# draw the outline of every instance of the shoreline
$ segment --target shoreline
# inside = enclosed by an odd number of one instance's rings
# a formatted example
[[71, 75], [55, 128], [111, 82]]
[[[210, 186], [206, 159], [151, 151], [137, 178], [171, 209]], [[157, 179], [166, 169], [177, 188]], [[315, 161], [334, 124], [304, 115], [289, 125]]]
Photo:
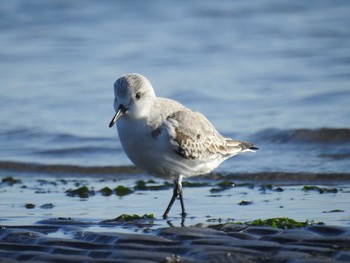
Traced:
[[[21, 175], [28, 174], [52, 175], [61, 176], [84, 177], [92, 177], [96, 175], [110, 177], [110, 176], [118, 178], [121, 175], [135, 175], [135, 177], [140, 176], [153, 177], [146, 174], [134, 166], [87, 166], [67, 165], [37, 164], [20, 162], [4, 161], [0, 161], [0, 174], [12, 173]], [[328, 183], [334, 184], [346, 182], [350, 182], [350, 173], [332, 173], [328, 172], [324, 173], [296, 172], [284, 172], [274, 171], [276, 172], [266, 171], [268, 172], [238, 173], [233, 174], [225, 172], [220, 173], [216, 172], [204, 175], [197, 176], [185, 179], [188, 180], [233, 180], [249, 182], [255, 182], [259, 183], [266, 182], [275, 182], [294, 183], [299, 184], [311, 182]]]
[[[185, 200], [189, 215], [184, 221], [178, 214], [180, 204], [176, 203], [171, 215], [167, 220], [160, 219], [164, 208], [171, 194], [171, 184], [144, 174], [132, 166], [114, 167], [83, 167], [67, 165], [46, 165], [6, 162], [1, 161], [0, 166], [0, 191], [2, 202], [0, 229], [0, 262], [17, 262], [22, 261], [45, 262], [143, 262], [272, 262], [350, 262], [350, 220], [347, 215], [349, 208], [350, 173], [336, 174], [269, 172], [244, 174], [214, 173], [189, 179], [190, 183], [184, 185]], [[302, 226], [281, 228], [264, 225], [250, 225], [246, 222], [258, 219], [276, 218], [280, 215], [306, 223]], [[116, 215], [126, 213], [134, 217], [133, 213], [142, 214], [151, 213], [157, 215], [129, 221], [120, 221]], [[127, 194], [117, 192], [118, 185], [130, 190]], [[78, 189], [86, 188], [85, 195], [79, 196]], [[315, 187], [320, 184], [338, 186], [326, 187]], [[308, 183], [307, 189], [304, 183]]]

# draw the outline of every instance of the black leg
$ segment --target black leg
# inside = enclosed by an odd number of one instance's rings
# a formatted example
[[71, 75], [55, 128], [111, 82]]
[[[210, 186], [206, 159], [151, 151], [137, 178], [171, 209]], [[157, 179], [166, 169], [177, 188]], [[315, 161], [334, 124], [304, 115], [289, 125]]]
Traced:
[[163, 215], [163, 218], [166, 219], [169, 212], [178, 195], [180, 200], [182, 212], [182, 217], [185, 217], [186, 215], [183, 198], [182, 187], [182, 175], [179, 175], [175, 181], [174, 179], [174, 187], [173, 194], [168, 206]]
[[179, 193], [178, 194], [177, 183], [175, 183], [175, 184], [172, 197], [166, 210], [163, 215], [163, 218], [166, 219], [169, 212]]
[[185, 207], [184, 204], [183, 197], [182, 186], [179, 192], [179, 197], [181, 205], [182, 213], [182, 217], [186, 217]]

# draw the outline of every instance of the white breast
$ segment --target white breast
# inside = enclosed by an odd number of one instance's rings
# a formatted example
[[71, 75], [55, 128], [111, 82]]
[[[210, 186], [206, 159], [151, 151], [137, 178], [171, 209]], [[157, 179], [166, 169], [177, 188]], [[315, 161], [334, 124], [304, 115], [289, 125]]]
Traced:
[[134, 120], [126, 118], [122, 118], [117, 122], [118, 131], [121, 143], [128, 157], [136, 166], [152, 175], [165, 179], [171, 179], [181, 174], [185, 177], [189, 177], [195, 175], [207, 173], [214, 169], [217, 165], [223, 161], [216, 158], [212, 160], [187, 160], [175, 153], [169, 141], [168, 135], [164, 131], [157, 136], [152, 136], [151, 131], [149, 130], [144, 122]]

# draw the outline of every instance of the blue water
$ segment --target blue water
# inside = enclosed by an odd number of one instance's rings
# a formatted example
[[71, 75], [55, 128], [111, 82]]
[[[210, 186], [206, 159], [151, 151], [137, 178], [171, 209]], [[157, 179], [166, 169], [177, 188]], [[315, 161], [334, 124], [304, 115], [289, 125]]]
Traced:
[[[225, 162], [218, 170], [228, 172], [282, 171], [306, 172], [348, 172], [350, 168], [350, 145], [349, 132], [350, 122], [350, 1], [288, 1], [270, 0], [248, 1], [177, 1], [50, 1], [2, 0], [0, 7], [0, 161], [54, 164], [71, 164], [83, 166], [124, 165], [131, 164], [123, 152], [115, 129], [109, 129], [108, 124], [113, 115], [113, 82], [120, 76], [128, 72], [139, 72], [150, 79], [158, 95], [175, 99], [195, 110], [203, 112], [224, 135], [255, 142], [261, 149], [258, 153], [238, 156]], [[317, 136], [319, 129], [324, 127], [333, 128], [326, 138], [314, 141], [307, 137], [296, 140], [278, 140], [277, 133], [287, 138], [291, 133], [304, 129]], [[342, 138], [333, 142], [340, 132]]]

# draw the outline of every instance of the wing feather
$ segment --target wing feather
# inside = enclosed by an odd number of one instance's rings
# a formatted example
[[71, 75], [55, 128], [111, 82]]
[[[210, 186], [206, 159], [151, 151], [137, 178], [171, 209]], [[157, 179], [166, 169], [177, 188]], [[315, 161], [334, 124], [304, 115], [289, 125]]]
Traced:
[[167, 130], [168, 130], [170, 142], [175, 152], [184, 158], [189, 159], [196, 159], [207, 158], [215, 155], [230, 156], [234, 155], [248, 147], [242, 142], [222, 137], [205, 116], [200, 113], [192, 111], [187, 109], [183, 109], [172, 114], [166, 119], [165, 125]]

